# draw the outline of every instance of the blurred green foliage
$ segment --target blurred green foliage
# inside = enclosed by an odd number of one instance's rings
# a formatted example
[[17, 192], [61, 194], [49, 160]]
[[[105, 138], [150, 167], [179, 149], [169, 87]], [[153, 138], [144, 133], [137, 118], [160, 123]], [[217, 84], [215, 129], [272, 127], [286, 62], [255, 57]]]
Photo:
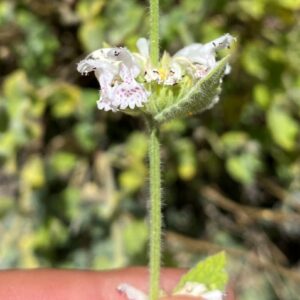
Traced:
[[[76, 64], [84, 54], [108, 44], [126, 46], [134, 50], [136, 39], [148, 33], [147, 2], [135, 0], [79, 0], [49, 1], [27, 0], [2, 0], [0, 4], [0, 67], [1, 71], [0, 116], [0, 267], [48, 267], [108, 268], [147, 263], [147, 224], [145, 220], [147, 209], [147, 135], [142, 121], [125, 115], [97, 111], [95, 103], [99, 96], [97, 83], [93, 76], [81, 77], [76, 71]], [[225, 1], [221, 0], [167, 0], [161, 2], [161, 48], [173, 53], [186, 44], [193, 42], [206, 42], [228, 31], [239, 39], [232, 58], [232, 72], [225, 80], [221, 103], [213, 110], [200, 116], [165, 124], [162, 130], [163, 148], [163, 166], [166, 234], [165, 263], [171, 266], [188, 266], [208, 251], [214, 251], [216, 245], [231, 254], [238, 249], [243, 255], [232, 255], [232, 277], [239, 273], [239, 281], [235, 282], [241, 299], [296, 299], [297, 275], [300, 259], [300, 221], [293, 221], [300, 211], [300, 0]], [[203, 192], [203, 188], [208, 186], [218, 195], [219, 202]], [[169, 231], [180, 233], [175, 242], [167, 236]], [[211, 248], [201, 248], [201, 241], [210, 242]], [[248, 255], [256, 254], [256, 260], [247, 261]], [[224, 204], [224, 195], [230, 206]], [[285, 271], [278, 271], [277, 264]], [[184, 242], [187, 236], [191, 244]]]

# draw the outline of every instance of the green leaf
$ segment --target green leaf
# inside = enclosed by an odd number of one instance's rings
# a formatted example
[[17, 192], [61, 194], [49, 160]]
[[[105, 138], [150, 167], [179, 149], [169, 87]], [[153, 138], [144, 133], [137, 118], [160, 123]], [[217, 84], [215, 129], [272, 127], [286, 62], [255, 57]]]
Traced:
[[3, 83], [3, 90], [4, 96], [10, 99], [16, 99], [14, 98], [20, 99], [18, 98], [26, 97], [29, 89], [29, 84], [27, 78], [27, 76], [25, 72], [21, 70], [17, 70], [9, 74], [5, 79]]
[[197, 171], [197, 167], [196, 150], [193, 142], [192, 142], [188, 139], [181, 138], [183, 139], [178, 139], [175, 143], [174, 147], [175, 149], [178, 162], [177, 168], [178, 170], [179, 177], [184, 180], [191, 180], [195, 175]]
[[123, 233], [125, 248], [128, 255], [132, 256], [137, 255], [143, 251], [148, 238], [148, 229], [145, 222], [143, 221], [135, 220], [131, 220], [123, 229]]
[[263, 109], [267, 109], [271, 101], [271, 97], [269, 89], [269, 87], [263, 84], [258, 84], [254, 87], [253, 91], [254, 97], [255, 102]]
[[245, 146], [249, 139], [246, 133], [242, 131], [229, 131], [221, 136], [220, 143], [222, 147], [224, 152], [230, 154], [241, 151], [241, 149], [245, 148]]
[[140, 164], [136, 166], [133, 166], [135, 167], [122, 172], [119, 177], [120, 182], [120, 186], [121, 186], [123, 190], [130, 193], [135, 192], [142, 187], [145, 181], [146, 173], [144, 166]]
[[105, 4], [105, 1], [103, 0], [80, 0], [76, 5], [76, 11], [82, 21], [83, 19], [84, 21], [89, 20], [94, 17], [95, 17], [100, 14]]
[[142, 133], [138, 132], [135, 132], [130, 135], [126, 144], [126, 154], [127, 152], [129, 156], [135, 157], [134, 158], [139, 160], [143, 160], [147, 154], [148, 146], [148, 139], [146, 135]]
[[19, 43], [16, 43], [15, 48], [17, 55], [16, 57], [21, 67], [26, 70], [31, 78], [35, 76], [40, 79], [42, 74], [44, 77], [43, 71], [51, 66], [55, 59], [55, 54], [59, 47], [59, 41], [56, 36], [52, 31], [48, 23], [39, 18], [33, 13], [28, 10], [19, 10], [14, 21], [21, 30], [23, 42]]
[[79, 32], [79, 39], [86, 51], [93, 51], [99, 48], [101, 48], [102, 44], [105, 39], [104, 37], [105, 25], [105, 20], [102, 18], [98, 18], [94, 19], [91, 19], [86, 22], [80, 27]]
[[275, 107], [268, 111], [267, 117], [267, 121], [268, 127], [272, 135], [274, 141], [280, 146], [284, 149], [288, 151], [293, 151], [296, 146], [297, 137], [299, 130], [297, 122], [286, 112], [278, 107]]
[[285, 9], [298, 10], [300, 7], [300, 0], [280, 0], [279, 3], [282, 7], [287, 8]]
[[261, 80], [266, 80], [267, 76], [269, 75], [269, 71], [267, 67], [266, 66], [266, 54], [265, 50], [264, 50], [266, 46], [263, 42], [259, 41], [255, 42], [251, 41], [247, 45], [246, 44], [241, 57], [241, 61], [242, 65], [246, 72], [257, 78]]
[[121, 0], [114, 0], [116, 1], [111, 1], [111, 5], [106, 6], [106, 16], [109, 16], [109, 22], [111, 26], [108, 26], [105, 32], [106, 39], [110, 44], [114, 45], [123, 44], [126, 38], [136, 33], [141, 25], [142, 20], [145, 15], [145, 9], [135, 1], [129, 0], [125, 1]]
[[200, 262], [187, 273], [181, 277], [179, 284], [175, 287], [174, 292], [179, 290], [188, 282], [192, 282], [204, 284], [208, 290], [212, 290], [216, 289], [220, 290], [224, 290], [228, 280], [228, 276], [225, 270], [226, 262], [226, 256], [224, 251], [211, 256]]
[[43, 161], [42, 157], [38, 156], [32, 156], [31, 158], [27, 159], [27, 160], [21, 172], [21, 178], [24, 183], [27, 183], [25, 184], [34, 188], [38, 188], [42, 187], [45, 183], [45, 178]]
[[55, 173], [56, 177], [59, 173], [59, 175], [66, 176], [75, 166], [77, 162], [77, 158], [75, 154], [68, 152], [60, 151], [62, 152], [57, 152], [52, 155], [49, 160], [51, 171]]
[[91, 151], [96, 148], [97, 143], [97, 139], [95, 135], [94, 126], [90, 123], [86, 122], [82, 122], [82, 123], [77, 124], [74, 129], [74, 134], [79, 144], [82, 148], [83, 150], [87, 151]]
[[226, 168], [229, 173], [233, 178], [241, 183], [246, 185], [251, 184], [254, 180], [257, 173], [258, 172], [262, 169], [262, 164], [260, 158], [254, 153], [246, 153], [248, 152], [238, 155], [234, 155], [227, 159], [226, 164]]
[[78, 113], [79, 118], [84, 119], [90, 120], [91, 117], [95, 111], [96, 103], [96, 101], [99, 97], [99, 91], [95, 89], [91, 89], [85, 88], [80, 90], [80, 100], [78, 104], [77, 115]]
[[260, 19], [263, 15], [265, 12], [265, 8], [266, 2], [264, 1], [258, 1], [244, 0], [242, 1], [238, 1], [240, 7], [243, 12], [249, 15], [255, 19]]
[[0, 133], [2, 133], [6, 131], [7, 129], [8, 131], [9, 125], [9, 117], [6, 107], [0, 103]]
[[51, 96], [50, 94], [49, 102], [51, 103], [52, 107], [51, 106], [51, 111], [56, 118], [64, 118], [68, 117], [76, 112], [77, 107], [78, 109], [78, 104], [80, 101], [81, 94], [79, 89], [77, 86], [62, 82], [58, 84], [53, 86], [53, 92]]
[[154, 118], [157, 122], [162, 123], [170, 120], [176, 118], [184, 117], [196, 113], [200, 113], [207, 109], [211, 108], [216, 102], [216, 97], [220, 92], [220, 81], [224, 74], [225, 69], [228, 61], [228, 55], [218, 63], [215, 68], [211, 70], [209, 74], [204, 78], [198, 81], [178, 102], [167, 107], [157, 114]]

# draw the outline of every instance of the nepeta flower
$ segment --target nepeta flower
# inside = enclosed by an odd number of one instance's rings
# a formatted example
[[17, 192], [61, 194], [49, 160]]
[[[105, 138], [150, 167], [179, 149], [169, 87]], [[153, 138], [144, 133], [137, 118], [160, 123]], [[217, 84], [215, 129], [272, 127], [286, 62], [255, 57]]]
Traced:
[[177, 52], [173, 57], [184, 57], [188, 59], [192, 62], [195, 63], [212, 68], [216, 65], [216, 51], [223, 49], [230, 46], [234, 39], [230, 34], [226, 34], [208, 43], [204, 44], [196, 43], [185, 47]]
[[125, 48], [104, 48], [93, 52], [78, 64], [77, 69], [79, 72], [86, 75], [89, 72], [94, 71], [95, 75], [99, 82], [101, 90], [101, 95], [97, 103], [98, 108], [107, 111], [111, 110], [116, 112], [119, 108], [122, 109], [140, 107], [147, 101], [149, 94], [145, 89], [142, 84], [138, 83], [135, 79], [139, 74], [141, 70], [133, 55]]
[[[149, 107], [153, 107], [150, 101], [156, 101], [155, 108], [158, 113], [160, 108], [166, 106], [159, 103], [160, 99], [159, 91], [158, 87], [160, 86], [172, 89], [173, 86], [182, 84], [187, 88], [185, 84], [189, 82], [190, 86], [187, 90], [193, 87], [196, 82], [205, 77], [217, 65], [216, 56], [216, 51], [230, 46], [234, 39], [230, 34], [226, 34], [206, 44], [193, 44], [183, 48], [172, 56], [165, 52], [158, 66], [154, 67], [151, 63], [149, 53], [149, 43], [145, 38], [141, 38], [137, 42], [138, 53], [134, 53], [125, 48], [105, 48], [94, 51], [83, 60], [78, 63], [77, 69], [80, 73], [86, 74], [93, 71], [100, 84], [100, 99], [96, 102], [99, 109], [107, 111], [115, 111], [127, 109], [142, 109], [147, 112], [147, 107], [144, 109], [145, 104], [149, 102]], [[218, 101], [217, 94], [210, 103], [211, 106]], [[224, 74], [230, 71], [228, 63]], [[174, 101], [178, 100], [174, 93]], [[160, 101], [164, 101], [163, 96]]]

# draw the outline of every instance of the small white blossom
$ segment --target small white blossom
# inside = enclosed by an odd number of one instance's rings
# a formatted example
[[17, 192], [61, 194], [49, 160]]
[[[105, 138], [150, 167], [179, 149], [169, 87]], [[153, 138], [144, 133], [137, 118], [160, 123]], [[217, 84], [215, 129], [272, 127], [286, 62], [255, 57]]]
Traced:
[[[90, 71], [94, 73], [100, 85], [100, 99], [96, 102], [99, 109], [107, 111], [116, 111], [126, 109], [133, 109], [143, 107], [150, 97], [150, 92], [146, 90], [145, 85], [154, 83], [150, 87], [155, 89], [155, 84], [163, 86], [167, 86], [171, 87], [178, 84], [187, 76], [191, 79], [191, 84], [196, 81], [205, 77], [217, 64], [216, 57], [216, 51], [230, 46], [235, 39], [230, 34], [226, 34], [206, 44], [192, 44], [180, 50], [172, 57], [165, 52], [158, 66], [153, 67], [151, 63], [149, 52], [149, 43], [147, 39], [141, 38], [137, 42], [138, 53], [133, 53], [125, 48], [105, 48], [94, 51], [83, 60], [78, 63], [77, 70], [82, 74], [87, 75]], [[225, 74], [230, 73], [230, 65], [226, 66]], [[214, 103], [219, 100], [216, 96]]]
[[[216, 51], [226, 48], [229, 48], [233, 41], [236, 39], [229, 34], [226, 34], [208, 43], [204, 44], [197, 43], [187, 46], [180, 50], [174, 55], [173, 59], [179, 64], [185, 68], [187, 72], [195, 79], [200, 79], [206, 76], [209, 72], [209, 71], [215, 67], [217, 63], [216, 58]], [[227, 63], [225, 74], [229, 74], [230, 70], [230, 67]]]
[[145, 38], [142, 38], [138, 39], [137, 43], [137, 47], [139, 51], [140, 55], [146, 59], [148, 59], [150, 57], [149, 54], [149, 41]]
[[182, 69], [177, 63], [173, 62], [172, 61], [170, 68], [170, 69], [166, 78], [164, 81], [164, 85], [171, 85], [171, 86], [176, 84], [179, 83], [182, 78], [183, 74]]
[[213, 291], [207, 292], [202, 295], [202, 297], [206, 300], [223, 300], [224, 298], [223, 299], [224, 294], [220, 291], [219, 290], [215, 290]]
[[230, 47], [231, 43], [236, 39], [229, 34], [226, 34], [208, 43], [204, 44], [196, 43], [185, 47], [177, 52], [173, 57], [182, 57], [186, 58], [193, 63], [199, 64], [207, 67], [211, 70], [216, 64], [216, 51], [229, 47]]
[[107, 58], [107, 54], [110, 50], [112, 48], [104, 48], [92, 52], [83, 60], [78, 63], [77, 67], [77, 71], [85, 75], [90, 72], [99, 69], [99, 68], [106, 69], [109, 67], [110, 71], [114, 73], [117, 72], [117, 67], [110, 62]]
[[149, 82], [147, 83], [154, 81], [159, 82], [160, 80], [160, 75], [158, 70], [156, 69], [154, 69], [150, 67], [151, 68], [146, 69], [144, 75], [144, 79], [145, 77], [146, 82]]
[[118, 291], [126, 296], [128, 300], [148, 300], [148, 296], [144, 293], [138, 289], [137, 289], [130, 285], [125, 283], [121, 284], [117, 287], [117, 289]]
[[109, 111], [117, 111], [118, 109], [122, 109], [140, 107], [147, 101], [149, 94], [145, 89], [142, 84], [138, 83], [135, 79], [140, 73], [141, 69], [134, 56], [125, 48], [105, 48], [94, 51], [78, 64], [77, 69], [79, 72], [86, 75], [89, 72], [94, 71], [95, 75], [99, 82], [101, 90], [101, 94], [100, 98], [97, 102], [97, 107], [102, 110]]
[[117, 106], [110, 100], [113, 99], [114, 90], [115, 88], [111, 86], [114, 76], [112, 73], [108, 72], [100, 72], [102, 71], [96, 69], [95, 74], [99, 81], [101, 88], [101, 94], [100, 98], [97, 102], [97, 105], [98, 109], [106, 111], [110, 111], [110, 110], [114, 112], [117, 111]]
[[175, 295], [181, 295], [188, 296], [201, 297], [206, 300], [223, 300], [223, 296], [224, 294], [219, 290], [208, 291], [206, 286], [203, 284], [198, 283], [194, 282], [187, 282], [181, 289], [174, 294]]

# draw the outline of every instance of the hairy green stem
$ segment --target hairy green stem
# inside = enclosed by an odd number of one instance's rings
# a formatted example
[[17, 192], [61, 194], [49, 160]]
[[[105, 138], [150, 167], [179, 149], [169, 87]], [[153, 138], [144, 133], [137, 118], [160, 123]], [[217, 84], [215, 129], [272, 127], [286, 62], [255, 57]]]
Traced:
[[159, 0], [150, 0], [150, 56], [152, 64], [157, 65], [159, 60]]
[[162, 224], [161, 201], [161, 182], [160, 159], [159, 131], [154, 125], [150, 127], [149, 163], [150, 161], [150, 285], [149, 300], [157, 300], [159, 296], [160, 284], [160, 273], [161, 251], [161, 230]]
[[[160, 161], [159, 129], [150, 121], [150, 143], [149, 148], [150, 178], [150, 249], [149, 253], [150, 257], [150, 283], [149, 300], [157, 300], [159, 296], [160, 286], [160, 273], [161, 251], [161, 225], [162, 221], [161, 204], [161, 184]], [[150, 0], [150, 57], [153, 65], [158, 65], [159, 59], [159, 0]]]

